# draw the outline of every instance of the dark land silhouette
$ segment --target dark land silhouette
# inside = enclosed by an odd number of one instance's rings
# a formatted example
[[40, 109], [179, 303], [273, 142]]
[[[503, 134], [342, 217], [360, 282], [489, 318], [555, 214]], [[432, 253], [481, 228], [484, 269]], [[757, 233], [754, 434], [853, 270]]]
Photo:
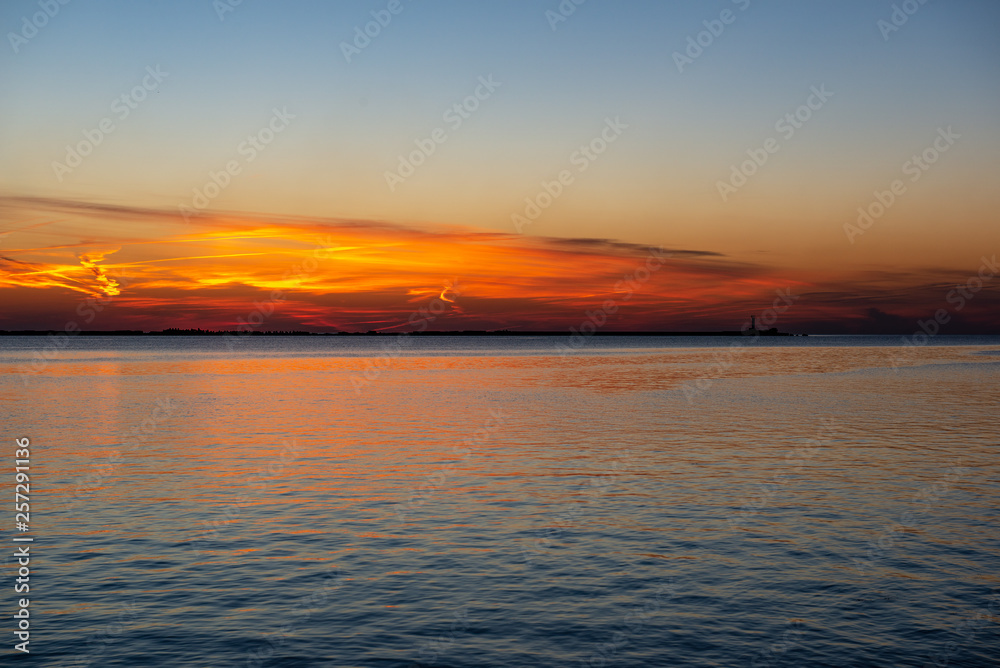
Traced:
[[[397, 331], [379, 331], [371, 330], [363, 332], [334, 331], [318, 332], [291, 330], [275, 330], [251, 331], [187, 329], [170, 328], [160, 331], [124, 330], [98, 330], [90, 331], [82, 330], [71, 333], [58, 330], [0, 330], [0, 335], [37, 336], [57, 335], [92, 336], [272, 336], [396, 336], [404, 333], [413, 336], [574, 336], [582, 333], [566, 330], [500, 330], [484, 331], [472, 330], [450, 331], [434, 331], [430, 330], [409, 332]], [[746, 336], [755, 334], [761, 336], [807, 336], [807, 334], [795, 334], [779, 332], [775, 327], [769, 330], [717, 331], [598, 331], [582, 334], [586, 336]]]

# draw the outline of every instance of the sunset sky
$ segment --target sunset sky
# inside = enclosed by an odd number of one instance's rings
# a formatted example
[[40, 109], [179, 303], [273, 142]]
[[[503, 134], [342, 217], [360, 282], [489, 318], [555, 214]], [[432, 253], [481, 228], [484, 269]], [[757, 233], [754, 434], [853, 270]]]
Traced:
[[[361, 1], [177, 0], [170, 2], [11, 0], [0, 5], [0, 292], [0, 329], [63, 329], [71, 320], [85, 329], [234, 328], [256, 310], [266, 314], [258, 329], [406, 331], [412, 314], [437, 302], [442, 311], [430, 329], [568, 329], [611, 300], [617, 306], [604, 329], [731, 330], [773, 305], [778, 290], [796, 297], [775, 323], [781, 330], [817, 333], [910, 333], [940, 308], [949, 311], [948, 333], [1000, 333], [1000, 230], [1000, 66], [1000, 4], [984, 0], [874, 2], [870, 0], [661, 2], [591, 0]], [[947, 296], [971, 280], [981, 285], [960, 301]]]

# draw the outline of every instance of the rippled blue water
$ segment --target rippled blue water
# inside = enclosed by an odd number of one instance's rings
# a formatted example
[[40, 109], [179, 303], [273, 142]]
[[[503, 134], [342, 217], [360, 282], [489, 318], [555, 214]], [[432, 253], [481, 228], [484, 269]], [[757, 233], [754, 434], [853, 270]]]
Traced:
[[[38, 338], [0, 337], [0, 379], [10, 466], [15, 436], [32, 438], [31, 658], [38, 666], [996, 666], [1000, 637], [1000, 570], [998, 432], [999, 337], [938, 337], [931, 346], [901, 349], [898, 337], [814, 337], [763, 341], [595, 337], [566, 355], [562, 339], [259, 338], [231, 347], [217, 338], [75, 338], [59, 349]], [[8, 619], [2, 662], [13, 661], [13, 620]], [[11, 508], [0, 540], [12, 554]], [[13, 611], [17, 597], [7, 585], [4, 607]]]

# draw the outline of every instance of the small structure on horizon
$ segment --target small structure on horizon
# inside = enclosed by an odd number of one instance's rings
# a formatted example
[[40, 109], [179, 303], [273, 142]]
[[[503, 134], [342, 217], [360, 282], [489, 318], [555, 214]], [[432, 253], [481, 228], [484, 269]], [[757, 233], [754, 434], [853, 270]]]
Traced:
[[743, 335], [764, 336], [789, 336], [792, 334], [779, 333], [776, 327], [765, 330], [759, 330], [756, 326], [756, 318], [755, 314], [751, 314], [751, 327], [742, 331]]

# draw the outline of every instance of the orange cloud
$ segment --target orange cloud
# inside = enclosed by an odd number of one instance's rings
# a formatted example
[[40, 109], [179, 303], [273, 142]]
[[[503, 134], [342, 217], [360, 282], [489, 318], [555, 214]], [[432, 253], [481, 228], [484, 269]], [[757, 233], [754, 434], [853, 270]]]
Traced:
[[79, 260], [82, 266], [89, 270], [93, 273], [97, 280], [99, 288], [105, 296], [114, 296], [120, 294], [119, 285], [114, 279], [108, 277], [101, 266], [97, 264], [107, 256], [121, 249], [116, 247], [114, 250], [106, 251], [92, 251], [88, 253], [79, 255]]
[[[114, 298], [97, 329], [160, 329], [177, 326], [231, 329], [264, 300], [281, 293], [260, 329], [405, 329], [412, 312], [436, 300], [446, 307], [430, 329], [563, 329], [579, 324], [585, 313], [613, 300], [617, 306], [606, 329], [736, 329], [753, 313], [770, 307], [779, 288], [801, 295], [779, 325], [868, 322], [873, 308], [905, 319], [927, 316], [918, 299], [932, 300], [934, 292], [912, 275], [833, 276], [816, 271], [808, 275], [730, 258], [706, 250], [660, 249], [602, 239], [541, 238], [456, 227], [412, 228], [381, 222], [217, 214], [205, 214], [190, 223], [162, 211], [47, 200], [0, 200], [0, 212], [59, 213], [61, 221], [40, 231], [23, 229], [8, 237], [0, 261], [0, 290], [27, 310], [2, 316], [5, 329], [47, 327], [65, 315], [67, 291]], [[996, 292], [985, 291], [980, 303], [991, 304]]]

